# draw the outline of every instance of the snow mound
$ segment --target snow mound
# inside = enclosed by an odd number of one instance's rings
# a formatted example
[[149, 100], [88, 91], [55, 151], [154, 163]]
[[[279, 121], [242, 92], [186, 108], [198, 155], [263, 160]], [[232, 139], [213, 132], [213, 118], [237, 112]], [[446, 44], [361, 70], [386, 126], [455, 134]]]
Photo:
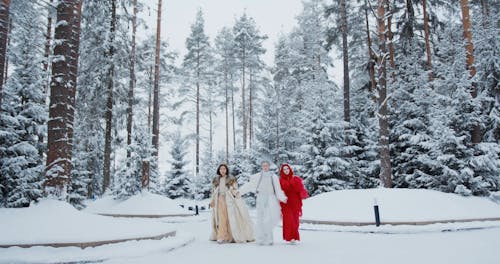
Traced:
[[85, 211], [94, 213], [103, 214], [128, 215], [187, 215], [192, 214], [186, 209], [181, 208], [177, 202], [169, 198], [159, 195], [144, 191], [129, 198], [123, 201], [118, 201], [108, 196], [97, 200], [89, 204], [85, 210]]
[[377, 202], [379, 206], [381, 221], [430, 221], [460, 219], [493, 218], [500, 217], [500, 205], [493, 202], [489, 198], [473, 197], [465, 197], [454, 194], [438, 192], [438, 191], [418, 189], [390, 189], [380, 188], [378, 189], [346, 190], [328, 192], [306, 199], [303, 206], [303, 218], [309, 220], [359, 222], [374, 222], [374, 203]]
[[159, 222], [134, 219], [119, 219], [85, 213], [76, 209], [65, 202], [47, 199], [43, 199], [39, 203], [34, 204], [27, 208], [19, 208], [11, 209], [4, 208], [0, 209], [0, 244], [26, 244], [59, 243], [89, 242], [155, 236], [176, 230], [171, 225]]

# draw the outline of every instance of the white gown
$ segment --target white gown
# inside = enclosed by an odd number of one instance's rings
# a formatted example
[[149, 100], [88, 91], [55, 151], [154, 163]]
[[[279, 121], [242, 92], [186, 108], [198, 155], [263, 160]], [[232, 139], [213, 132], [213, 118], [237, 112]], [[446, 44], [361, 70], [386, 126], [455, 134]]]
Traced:
[[257, 244], [268, 245], [273, 244], [273, 229], [281, 221], [281, 209], [278, 201], [286, 202], [287, 198], [282, 190], [277, 176], [270, 172], [261, 172], [250, 176], [249, 182], [243, 185], [240, 189], [240, 194], [242, 195], [249, 192], [255, 192], [257, 197], [256, 199], [257, 215], [255, 230], [255, 236]]

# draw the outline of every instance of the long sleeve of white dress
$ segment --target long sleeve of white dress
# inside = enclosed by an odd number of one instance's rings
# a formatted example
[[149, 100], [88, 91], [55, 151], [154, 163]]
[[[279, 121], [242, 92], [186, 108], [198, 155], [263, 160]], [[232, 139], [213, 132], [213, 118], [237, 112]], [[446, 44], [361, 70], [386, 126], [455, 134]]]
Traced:
[[252, 174], [249, 178], [249, 181], [241, 186], [239, 189], [240, 195], [243, 195], [250, 192], [254, 192], [255, 193], [256, 191], [258, 180], [260, 174], [258, 173], [253, 175]]

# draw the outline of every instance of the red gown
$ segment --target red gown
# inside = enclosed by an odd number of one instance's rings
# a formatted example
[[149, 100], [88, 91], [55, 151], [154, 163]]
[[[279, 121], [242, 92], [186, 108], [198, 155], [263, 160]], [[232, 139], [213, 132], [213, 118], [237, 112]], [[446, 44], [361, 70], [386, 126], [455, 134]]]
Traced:
[[[287, 197], [287, 203], [280, 203], [283, 221], [283, 239], [286, 241], [296, 240], [300, 240], [299, 230], [299, 218], [302, 214], [302, 200], [309, 196], [307, 191], [304, 186], [301, 178], [293, 174], [293, 170], [291, 168], [288, 164], [283, 164], [280, 170], [280, 184], [282, 189]], [[282, 168], [286, 166], [289, 167], [290, 171], [289, 175], [285, 175]]]

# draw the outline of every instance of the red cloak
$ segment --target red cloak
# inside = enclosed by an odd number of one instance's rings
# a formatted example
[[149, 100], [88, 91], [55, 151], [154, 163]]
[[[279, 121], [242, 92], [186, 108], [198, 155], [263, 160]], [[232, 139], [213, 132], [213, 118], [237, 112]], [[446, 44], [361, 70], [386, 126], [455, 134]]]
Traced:
[[[299, 218], [302, 214], [302, 200], [309, 196], [307, 191], [304, 186], [301, 178], [293, 174], [292, 168], [287, 164], [283, 164], [280, 169], [280, 184], [282, 189], [287, 197], [287, 203], [280, 203], [281, 207], [283, 222], [283, 239], [286, 241], [296, 240], [300, 240], [299, 230]], [[283, 171], [283, 167], [288, 167], [290, 171], [287, 176]]]

